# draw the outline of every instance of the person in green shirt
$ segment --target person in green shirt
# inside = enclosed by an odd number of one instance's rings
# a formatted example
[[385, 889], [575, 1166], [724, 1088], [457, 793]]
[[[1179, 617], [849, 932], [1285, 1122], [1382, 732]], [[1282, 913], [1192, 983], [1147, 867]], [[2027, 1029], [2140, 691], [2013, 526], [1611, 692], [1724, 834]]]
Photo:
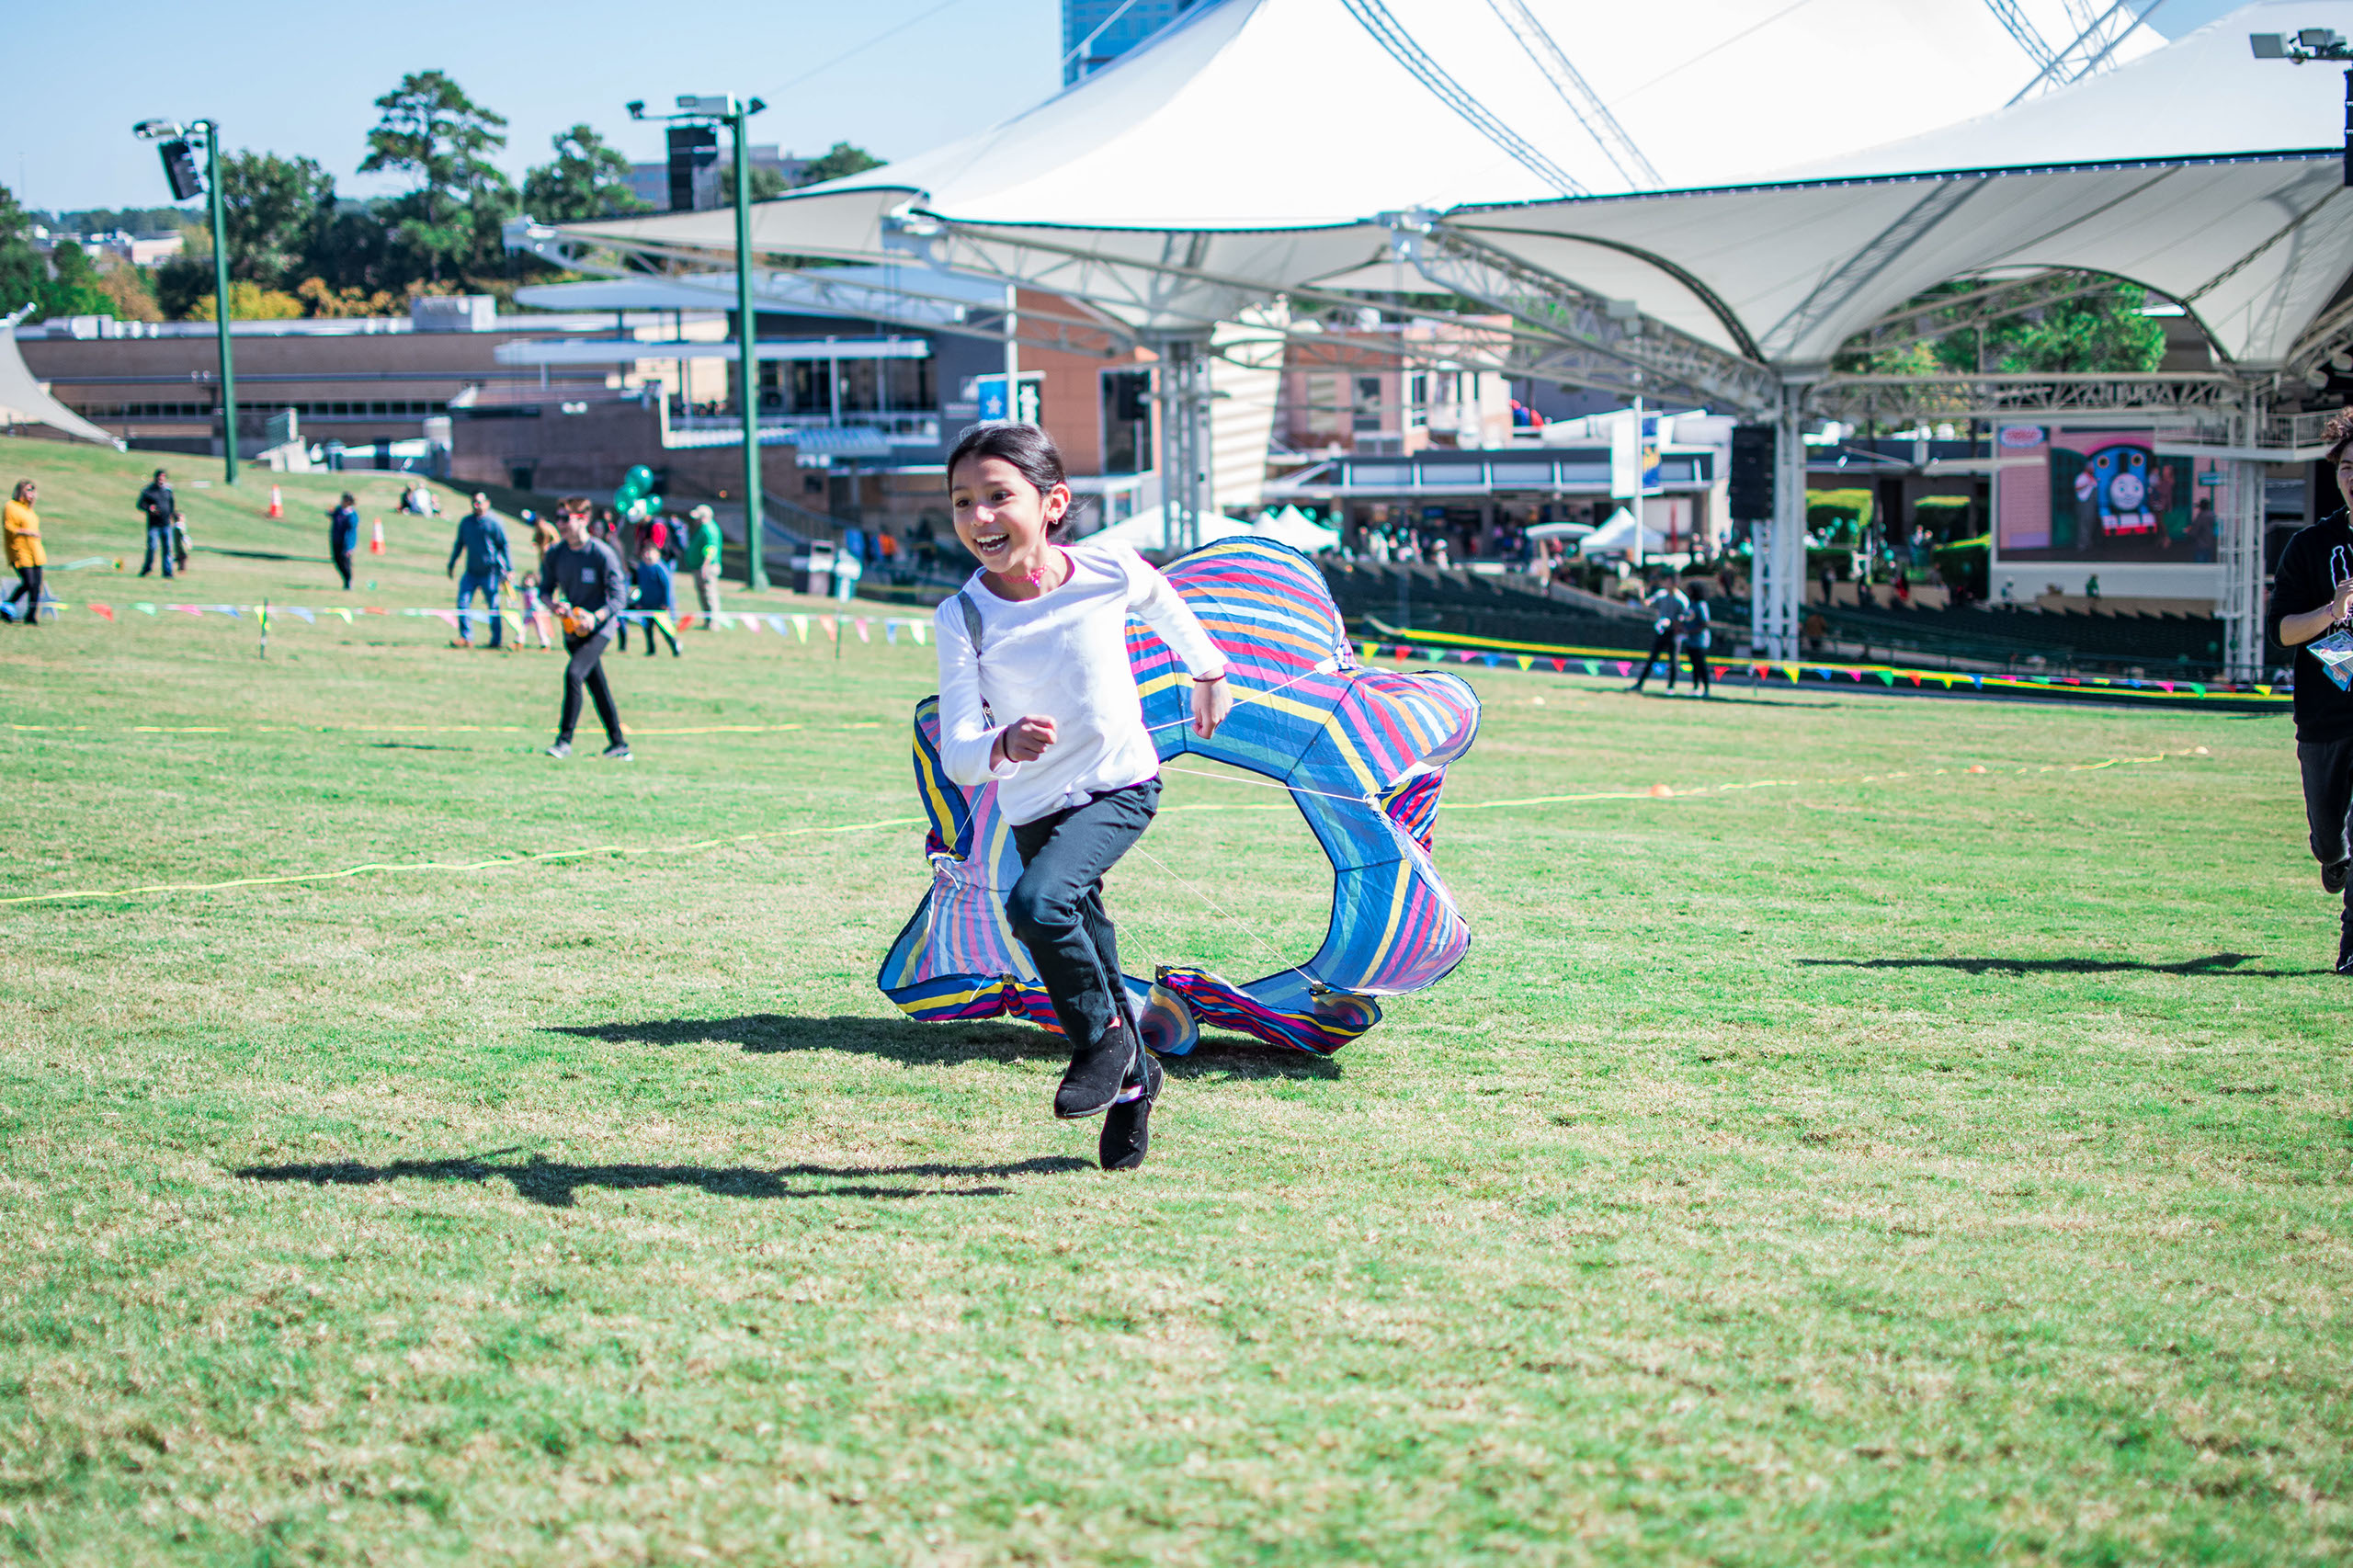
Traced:
[[712, 626], [711, 617], [720, 610], [719, 580], [723, 540], [710, 506], [699, 505], [689, 512], [681, 555], [681, 565], [692, 574], [706, 630]]

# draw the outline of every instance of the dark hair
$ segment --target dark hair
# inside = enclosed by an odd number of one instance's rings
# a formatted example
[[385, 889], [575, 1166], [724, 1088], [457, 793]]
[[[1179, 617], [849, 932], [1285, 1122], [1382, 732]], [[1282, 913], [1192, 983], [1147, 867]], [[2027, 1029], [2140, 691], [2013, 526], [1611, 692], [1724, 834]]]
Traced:
[[2340, 460], [2348, 446], [2353, 446], [2353, 407], [2348, 407], [2331, 416], [2324, 426], [2322, 440], [2329, 445], [2324, 460], [2333, 467]]
[[559, 516], [588, 516], [594, 512], [594, 504], [587, 496], [567, 495], [559, 499], [556, 509]]
[[356, 505], [356, 497], [354, 494], [349, 492], [341, 493], [340, 505], [347, 506]]
[[[996, 458], [1006, 461], [1042, 495], [1057, 485], [1067, 486], [1067, 473], [1062, 455], [1051, 436], [1038, 425], [1003, 420], [970, 426], [963, 432], [946, 464], [947, 486], [953, 491], [955, 472], [963, 461]], [[1077, 517], [1079, 505], [1075, 496], [1048, 531], [1048, 539], [1058, 542], [1067, 537]]]

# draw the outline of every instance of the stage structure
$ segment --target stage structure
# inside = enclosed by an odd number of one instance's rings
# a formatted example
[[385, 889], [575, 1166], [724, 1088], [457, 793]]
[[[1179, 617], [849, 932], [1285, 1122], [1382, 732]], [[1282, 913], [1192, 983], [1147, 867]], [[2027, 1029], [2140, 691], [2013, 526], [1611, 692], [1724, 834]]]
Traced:
[[[1756, 530], [1754, 642], [1759, 657], [1793, 655], [1804, 557], [1803, 435], [1824, 418], [1930, 416], [2137, 430], [2229, 465], [2217, 547], [2234, 672], [2259, 669], [2260, 468], [2312, 455], [2311, 425], [2280, 410], [2353, 330], [2353, 200], [2340, 186], [2338, 74], [2255, 61], [2247, 32], [2325, 23], [2353, 31], [2353, 2], [2253, 6], [2102, 74], [1955, 125], [1949, 103], [1893, 101], [1876, 120], [1842, 100], [1839, 121], [1934, 132], [1757, 179], [1729, 158], [1775, 154], [1791, 100], [1753, 56], [1719, 82], [1697, 62], [1673, 108], [1708, 134], [1712, 150], [1672, 156], [1673, 115], [1644, 118], [1637, 72], [1655, 72], [1654, 36], [1577, 38], [1578, 68], [1676, 189], [1629, 191], [1598, 142], [1565, 171], [1593, 195], [1564, 197], [1355, 27], [1344, 0], [1226, 0], [1028, 113], [938, 152], [763, 204], [754, 215], [753, 250], [970, 273], [1059, 294], [1163, 355], [1171, 409], [1195, 396], [1186, 369], [1216, 324], [1279, 298], [1300, 334], [1361, 305], [1368, 273], [1410, 273], [1507, 324], [1509, 371], [1768, 420], [1777, 431], [1776, 516]], [[1936, 284], [1972, 279], [1981, 320], [2063, 298], [2086, 274], [2127, 280], [2183, 306], [2213, 346], [2215, 371], [2177, 376], [1899, 378], [1840, 376], [1830, 366], [1846, 345], [1902, 339], [1907, 303]], [[1527, 140], [1566, 150], [1583, 134], [1545, 77], [1474, 79], [1473, 64], [1528, 61], [1523, 50], [1474, 48], [1478, 8], [1391, 5], [1427, 53]], [[1384, 106], [1348, 156], [1309, 178], [1264, 155], [1286, 128], [1231, 114], [1233, 103], [1293, 104], [1270, 84], [1305, 56]], [[1990, 11], [1889, 6], [1885, 28], [1802, 40], [1841, 61], [1843, 80], [1938, 90], [1967, 71], [1917, 72], [1922, 51], [1962, 46], [1932, 31], [1976, 23], [2001, 39]], [[707, 213], [563, 224], [563, 244], [733, 266], [729, 238]], [[1183, 417], [1165, 421], [1176, 517], [1198, 516], [1199, 469]], [[1385, 311], [1443, 314], [1399, 292]]]

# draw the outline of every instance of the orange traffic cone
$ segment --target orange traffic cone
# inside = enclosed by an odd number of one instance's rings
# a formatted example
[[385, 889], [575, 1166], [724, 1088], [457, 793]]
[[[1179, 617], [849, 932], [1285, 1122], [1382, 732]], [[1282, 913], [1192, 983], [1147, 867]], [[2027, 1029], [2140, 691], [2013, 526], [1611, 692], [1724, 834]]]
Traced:
[[270, 493], [270, 498], [266, 516], [270, 518], [283, 518], [283, 510], [281, 490], [279, 486], [272, 485]]
[[381, 519], [374, 519], [371, 542], [369, 548], [372, 554], [381, 555], [385, 552], [384, 534]]

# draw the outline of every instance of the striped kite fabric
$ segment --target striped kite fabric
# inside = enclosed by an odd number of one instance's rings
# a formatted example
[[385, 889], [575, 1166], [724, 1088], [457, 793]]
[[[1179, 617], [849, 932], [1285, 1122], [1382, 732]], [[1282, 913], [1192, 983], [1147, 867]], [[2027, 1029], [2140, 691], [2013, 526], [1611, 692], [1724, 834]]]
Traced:
[[[1189, 729], [1191, 680], [1178, 659], [1147, 627], [1131, 619], [1127, 642], [1146, 722], [1163, 761], [1189, 753], [1283, 783], [1329, 858], [1336, 881], [1325, 940], [1310, 960], [1237, 985], [1199, 967], [1165, 967], [1153, 982], [1124, 976], [1154, 1049], [1180, 1054], [1207, 1025], [1324, 1054], [1336, 1050], [1380, 1020], [1379, 997], [1420, 990], [1449, 974], [1468, 949], [1469, 928], [1434, 868], [1431, 829], [1446, 767], [1475, 740], [1480, 705], [1466, 682], [1448, 673], [1361, 669], [1319, 569], [1297, 551], [1270, 540], [1243, 537], [1212, 543], [1175, 562], [1165, 574], [1228, 658], [1235, 707], [1215, 736], [1204, 742]], [[913, 750], [917, 791], [928, 816], [933, 886], [884, 959], [877, 983], [910, 1017], [926, 1021], [1016, 1016], [1059, 1028], [1033, 964], [1011, 931], [1002, 903], [1023, 869], [989, 783], [969, 792], [947, 778], [939, 764], [938, 699], [926, 699], [915, 709]]]

